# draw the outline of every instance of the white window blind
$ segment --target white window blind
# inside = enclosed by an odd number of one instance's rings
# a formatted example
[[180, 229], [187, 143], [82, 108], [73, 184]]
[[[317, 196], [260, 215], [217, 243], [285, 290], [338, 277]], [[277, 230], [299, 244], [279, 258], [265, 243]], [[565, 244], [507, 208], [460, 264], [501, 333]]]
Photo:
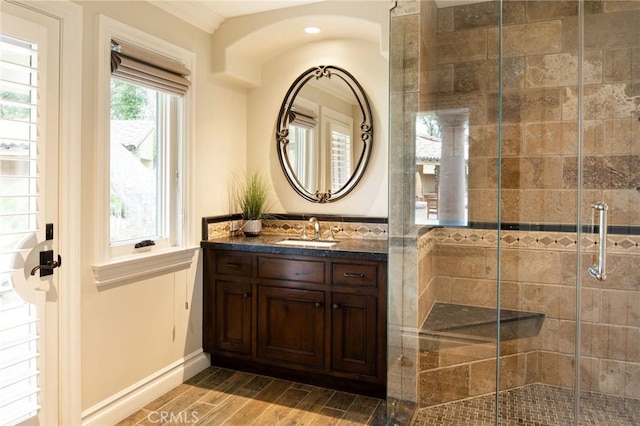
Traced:
[[14, 277], [23, 273], [22, 268], [29, 249], [25, 242], [32, 240], [38, 229], [38, 188], [39, 184], [38, 145], [38, 53], [36, 44], [0, 34], [0, 425], [14, 425], [35, 415], [39, 409], [38, 324], [35, 305], [25, 302], [14, 288]]

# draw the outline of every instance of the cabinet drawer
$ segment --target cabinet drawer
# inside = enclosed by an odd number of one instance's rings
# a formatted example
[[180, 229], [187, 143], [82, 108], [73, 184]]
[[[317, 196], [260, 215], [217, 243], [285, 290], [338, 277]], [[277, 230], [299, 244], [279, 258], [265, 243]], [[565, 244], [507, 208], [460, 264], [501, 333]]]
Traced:
[[321, 261], [294, 259], [275, 258], [267, 257], [259, 257], [258, 262], [258, 276], [261, 278], [274, 279], [278, 279], [303, 282], [308, 283], [319, 283], [321, 284], [325, 282], [325, 262]]
[[349, 285], [372, 286], [377, 286], [377, 281], [378, 268], [376, 265], [368, 264], [346, 263], [333, 263], [332, 268], [332, 281], [334, 285]]
[[252, 257], [246, 255], [218, 254], [216, 262], [216, 274], [224, 274], [249, 277], [252, 275]]

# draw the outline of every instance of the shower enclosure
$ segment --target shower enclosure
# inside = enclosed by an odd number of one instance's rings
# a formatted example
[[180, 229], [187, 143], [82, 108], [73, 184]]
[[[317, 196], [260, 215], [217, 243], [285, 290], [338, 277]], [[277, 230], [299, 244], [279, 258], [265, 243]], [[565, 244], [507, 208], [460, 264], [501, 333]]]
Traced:
[[389, 349], [387, 419], [389, 424], [549, 424], [640, 424], [640, 2], [604, 0], [582, 1], [399, 1], [390, 12], [390, 78]]

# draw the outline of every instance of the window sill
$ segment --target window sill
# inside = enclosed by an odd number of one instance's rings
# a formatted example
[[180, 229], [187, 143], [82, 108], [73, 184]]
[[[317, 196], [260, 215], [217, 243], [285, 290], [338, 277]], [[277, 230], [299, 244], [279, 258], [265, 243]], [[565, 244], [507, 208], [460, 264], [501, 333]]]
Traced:
[[132, 256], [111, 261], [107, 263], [92, 266], [93, 271], [97, 287], [106, 286], [144, 279], [154, 276], [165, 274], [189, 268], [192, 262], [198, 247], [190, 248], [173, 248], [162, 250], [156, 250], [140, 255]]

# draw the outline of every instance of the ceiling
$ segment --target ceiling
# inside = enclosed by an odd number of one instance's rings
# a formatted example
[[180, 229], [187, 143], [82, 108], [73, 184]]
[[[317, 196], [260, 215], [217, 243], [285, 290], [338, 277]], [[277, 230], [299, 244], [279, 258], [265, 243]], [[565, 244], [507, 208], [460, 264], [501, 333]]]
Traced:
[[[386, 57], [388, 53], [388, 44], [384, 36], [383, 24], [379, 21], [380, 15], [372, 21], [357, 14], [365, 8], [367, 3], [376, 2], [382, 9], [378, 7], [372, 8], [378, 11], [390, 6], [395, 2], [390, 0], [145, 0], [177, 17], [213, 35], [225, 20], [255, 14], [306, 5], [310, 6], [309, 13], [291, 10], [281, 14], [277, 20], [269, 18], [256, 25], [233, 30], [226, 28], [217, 33], [222, 47], [216, 50], [214, 73], [244, 87], [255, 87], [261, 84], [261, 65], [284, 52], [313, 41], [330, 40], [357, 40], [378, 43], [382, 55]], [[489, 0], [435, 0], [437, 7], [444, 7]], [[307, 35], [301, 30], [309, 24], [323, 28], [321, 34]], [[340, 1], [345, 3], [343, 7], [339, 6]], [[330, 6], [328, 2], [336, 2]], [[356, 3], [362, 2], [362, 6]]]
[[268, 11], [318, 2], [327, 0], [264, 0], [260, 1], [250, 0], [196, 0], [203, 6], [214, 13], [226, 19], [231, 17], [244, 15]]
[[[224, 20], [234, 17], [298, 6], [307, 4], [324, 2], [359, 1], [383, 1], [392, 4], [392, 0], [146, 0], [156, 6], [210, 33], [214, 32]], [[436, 5], [440, 8], [491, 0], [435, 0]]]
[[[359, 13], [364, 9], [358, 2], [367, 3], [376, 2], [383, 9], [390, 4], [389, 0], [187, 0], [147, 0], [148, 2], [209, 33], [214, 35], [214, 60], [213, 73], [241, 86], [254, 87], [261, 85], [261, 70], [262, 64], [285, 52], [309, 43], [332, 40], [354, 40], [370, 42], [380, 45], [381, 53], [385, 54], [388, 50], [388, 43], [382, 45], [382, 28], [374, 14]], [[304, 34], [303, 29], [308, 26], [316, 26], [322, 29], [320, 34]], [[238, 25], [220, 27], [224, 21], [233, 18], [240, 20]], [[281, 14], [260, 14], [260, 12], [269, 12], [279, 10]], [[301, 9], [296, 6], [309, 5], [309, 9]], [[345, 2], [344, 7], [339, 6], [339, 2]], [[255, 17], [245, 16], [255, 14]]]
[[339, 0], [146, 0], [156, 6], [194, 25], [199, 28], [211, 33], [215, 31], [223, 21], [229, 18], [297, 6], [326, 1], [341, 1]]

